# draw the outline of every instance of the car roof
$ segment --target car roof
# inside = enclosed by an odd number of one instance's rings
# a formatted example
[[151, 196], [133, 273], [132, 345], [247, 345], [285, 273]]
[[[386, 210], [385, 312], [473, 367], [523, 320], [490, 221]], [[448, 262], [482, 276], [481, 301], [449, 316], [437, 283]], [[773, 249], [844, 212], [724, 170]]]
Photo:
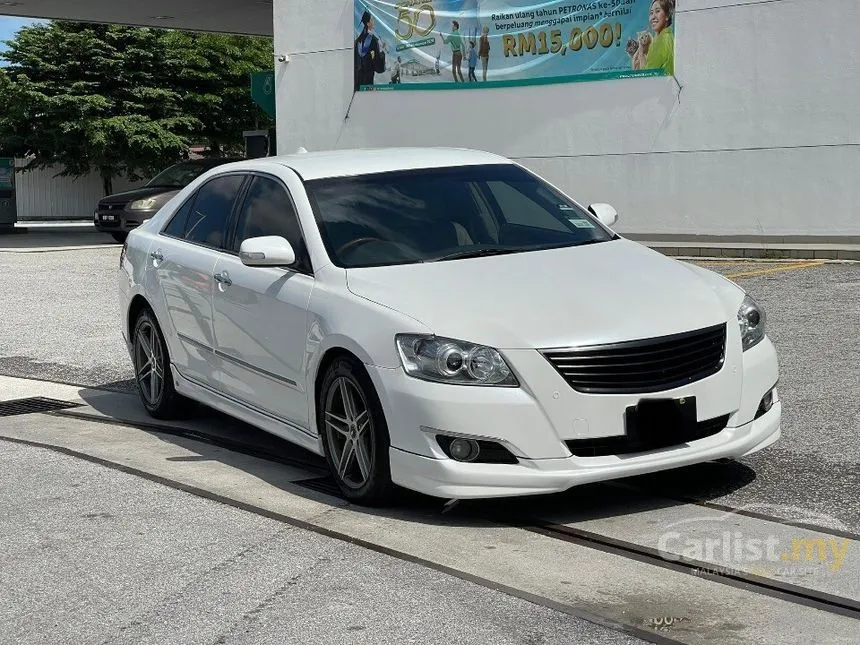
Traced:
[[277, 164], [289, 167], [306, 180], [353, 176], [397, 171], [473, 165], [498, 164], [512, 164], [510, 160], [498, 155], [481, 151], [453, 148], [395, 148], [357, 149], [350, 149], [300, 153], [261, 158], [241, 162], [234, 167], [250, 169], [259, 168], [261, 164]]
[[179, 163], [198, 165], [211, 165], [215, 166], [227, 163], [233, 163], [245, 160], [240, 157], [207, 157], [205, 158], [187, 160]]

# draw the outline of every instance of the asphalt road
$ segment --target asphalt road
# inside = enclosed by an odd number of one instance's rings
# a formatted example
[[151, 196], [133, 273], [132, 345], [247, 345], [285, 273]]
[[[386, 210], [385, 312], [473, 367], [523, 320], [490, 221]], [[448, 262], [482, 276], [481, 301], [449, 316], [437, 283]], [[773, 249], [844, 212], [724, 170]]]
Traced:
[[[860, 531], [860, 416], [860, 338], [855, 330], [860, 310], [860, 264], [828, 264], [797, 269], [787, 263], [700, 262], [708, 267], [731, 276], [767, 308], [769, 332], [777, 347], [781, 363], [780, 393], [783, 401], [783, 438], [774, 447], [736, 463], [703, 465], [635, 479], [636, 486], [755, 510], [794, 520], [816, 519], [815, 523]], [[0, 292], [9, 304], [0, 318], [0, 373], [125, 390], [133, 388], [131, 364], [120, 336], [115, 274], [120, 248], [114, 247], [43, 253], [0, 253]], [[775, 271], [761, 275], [746, 275], [761, 271]]]

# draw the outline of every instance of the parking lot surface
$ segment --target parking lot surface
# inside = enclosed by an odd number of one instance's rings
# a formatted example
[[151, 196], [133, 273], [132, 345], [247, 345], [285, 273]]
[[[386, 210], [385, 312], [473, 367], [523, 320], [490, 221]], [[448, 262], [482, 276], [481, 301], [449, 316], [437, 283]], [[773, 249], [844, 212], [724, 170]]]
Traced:
[[[479, 558], [421, 551], [408, 540], [416, 522], [402, 516], [380, 537], [385, 518], [346, 512], [342, 503], [329, 499], [317, 523], [412, 554], [499, 583], [496, 589], [317, 534], [77, 458], [104, 450], [100, 458], [177, 482], [191, 471], [167, 469], [231, 465], [230, 477], [254, 476], [244, 488], [220, 471], [195, 471], [190, 481], [203, 488], [223, 484], [225, 497], [268, 480], [223, 445], [215, 453], [194, 442], [177, 443], [168, 427], [155, 443], [133, 444], [142, 414], [133, 397], [132, 366], [120, 336], [115, 277], [121, 247], [88, 239], [77, 248], [0, 250], [0, 288], [5, 306], [0, 322], [0, 375], [45, 380], [45, 392], [63, 392], [50, 382], [72, 383], [69, 398], [83, 398], [97, 424], [66, 416], [9, 417], [0, 427], [0, 505], [10, 510], [0, 522], [0, 557], [12, 566], [0, 585], [0, 619], [9, 626], [0, 642], [422, 642], [497, 642], [501, 643], [634, 642], [643, 633], [612, 631], [581, 619], [601, 614], [605, 603], [609, 621], [648, 628], [648, 620], [670, 616], [693, 624], [669, 631], [675, 642], [704, 642], [730, 632], [735, 642], [808, 642], [787, 608], [779, 604], [760, 609], [785, 618], [784, 634], [778, 624], [744, 618], [744, 607], [758, 607], [749, 597], [692, 585], [686, 595], [706, 594], [728, 607], [724, 622], [699, 615], [680, 598], [670, 601], [676, 580], [653, 575], [652, 584], [667, 589], [663, 598], [637, 591], [635, 566], [626, 587], [612, 576], [615, 554], [583, 556], [582, 575], [550, 588], [535, 562], [517, 564], [524, 550], [506, 528], [474, 539], [487, 543]], [[831, 530], [860, 554], [860, 497], [860, 346], [855, 323], [860, 313], [860, 265], [845, 263], [714, 261], [695, 261], [723, 274], [747, 289], [768, 311], [768, 332], [779, 350], [784, 436], [775, 446], [738, 462], [697, 466], [621, 481], [628, 494], [593, 485], [544, 498], [462, 503], [445, 515], [460, 521], [486, 516], [505, 523], [526, 513], [568, 514], [562, 522], [606, 534], [630, 535], [706, 507], [688, 504], [704, 503]], [[300, 450], [205, 410], [193, 430], [223, 440], [238, 437], [261, 450], [306, 461]], [[844, 642], [845, 625], [822, 611], [803, 619], [816, 626], [818, 642]], [[845, 575], [827, 584], [856, 604], [858, 594]], [[63, 442], [67, 455], [2, 440], [2, 436], [52, 445]], [[0, 377], [0, 388], [37, 392], [42, 385]], [[442, 511], [431, 502], [415, 498], [405, 503], [435, 515]], [[547, 560], [578, 557], [540, 543]], [[156, 455], [159, 445], [181, 445], [190, 454]], [[291, 487], [289, 482], [257, 497], [272, 502]], [[553, 605], [522, 599], [558, 595]], [[590, 579], [585, 571], [592, 561], [602, 567]], [[645, 589], [651, 576], [645, 568], [640, 576]], [[291, 480], [320, 476], [309, 471]], [[307, 502], [284, 500], [284, 508]], [[531, 590], [511, 598], [511, 589]]]
[[6, 510], [0, 524], [0, 558], [5, 564], [0, 590], [1, 642], [202, 644], [325, 643], [524, 643], [559, 644], [574, 642], [620, 644], [638, 641], [570, 616], [421, 567], [161, 486], [130, 475], [40, 449], [6, 444], [0, 448], [0, 505]]

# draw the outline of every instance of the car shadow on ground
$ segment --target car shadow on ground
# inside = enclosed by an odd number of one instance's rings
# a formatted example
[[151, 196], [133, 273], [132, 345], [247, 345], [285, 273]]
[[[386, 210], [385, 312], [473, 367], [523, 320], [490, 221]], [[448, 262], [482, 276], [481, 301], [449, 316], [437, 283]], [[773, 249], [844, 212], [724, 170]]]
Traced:
[[60, 226], [31, 226], [24, 228], [16, 228], [14, 233], [0, 233], [0, 252], [37, 252], [57, 250], [71, 250], [88, 247], [116, 246], [118, 250], [122, 247], [110, 234], [97, 231], [90, 223], [77, 224]]
[[[561, 493], [496, 499], [450, 501], [399, 489], [391, 505], [384, 508], [372, 508], [349, 504], [336, 488], [323, 458], [300, 447], [200, 404], [191, 403], [183, 419], [155, 428], [136, 396], [106, 392], [102, 390], [84, 390], [80, 393], [85, 402], [107, 418], [125, 418], [124, 422], [194, 454], [175, 461], [215, 461], [240, 470], [294, 495], [372, 515], [435, 525], [468, 526], [492, 524], [519, 525], [550, 517], [554, 523], [573, 523], [675, 507], [690, 501], [711, 501], [743, 488], [756, 480], [756, 471], [739, 461], [711, 462], [605, 483], [582, 485]], [[288, 481], [279, 470], [279, 464], [307, 471], [306, 479]]]

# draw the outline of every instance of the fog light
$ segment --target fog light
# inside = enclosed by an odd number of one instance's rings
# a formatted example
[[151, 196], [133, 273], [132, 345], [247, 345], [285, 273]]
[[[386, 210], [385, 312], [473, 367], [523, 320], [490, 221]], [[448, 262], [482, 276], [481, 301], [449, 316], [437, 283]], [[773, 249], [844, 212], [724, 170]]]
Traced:
[[769, 412], [773, 405], [774, 401], [774, 390], [771, 390], [763, 397], [761, 401], [756, 414], [756, 418], [758, 418]]
[[467, 462], [474, 461], [478, 456], [481, 450], [476, 440], [456, 438], [451, 441], [449, 448], [452, 458], [458, 461]]

